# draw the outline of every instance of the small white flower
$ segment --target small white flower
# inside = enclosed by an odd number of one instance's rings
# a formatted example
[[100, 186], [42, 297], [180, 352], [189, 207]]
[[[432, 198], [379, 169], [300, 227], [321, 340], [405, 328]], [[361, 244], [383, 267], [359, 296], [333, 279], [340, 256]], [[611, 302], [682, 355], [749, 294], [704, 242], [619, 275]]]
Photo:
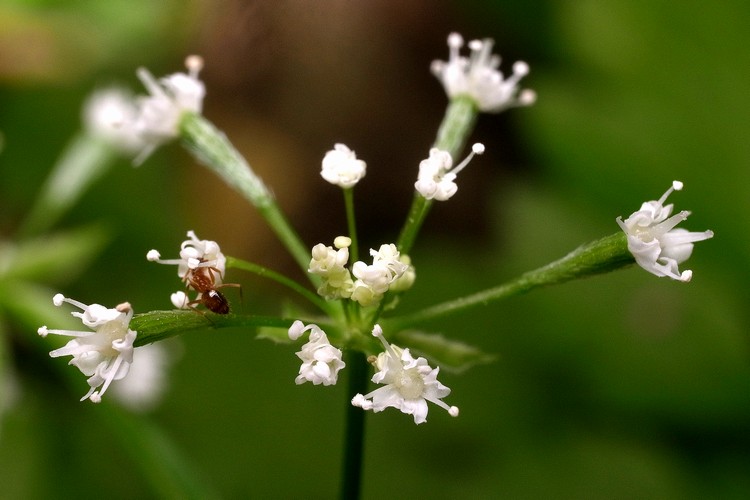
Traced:
[[355, 153], [343, 144], [335, 144], [334, 149], [326, 153], [322, 162], [321, 176], [329, 183], [345, 188], [350, 188], [357, 184], [359, 180], [365, 176], [366, 172], [366, 162], [357, 159]]
[[338, 372], [346, 366], [342, 359], [342, 352], [331, 345], [324, 331], [314, 324], [305, 325], [297, 319], [289, 329], [289, 336], [292, 340], [296, 340], [309, 330], [309, 340], [296, 355], [303, 361], [299, 370], [299, 374], [295, 379], [295, 383], [299, 385], [305, 382], [311, 382], [315, 385], [323, 384], [327, 386], [336, 384]]
[[373, 263], [369, 265], [361, 261], [355, 262], [352, 267], [352, 274], [356, 279], [351, 298], [363, 306], [368, 306], [377, 303], [389, 289], [390, 285], [400, 278], [408, 270], [409, 265], [402, 262], [397, 247], [393, 244], [383, 244], [378, 251], [371, 249], [370, 253], [373, 258]]
[[138, 115], [134, 125], [135, 130], [145, 145], [139, 155], [134, 161], [136, 165], [140, 164], [161, 144], [177, 137], [179, 133], [179, 121], [186, 112], [200, 113], [205, 92], [205, 86], [198, 78], [198, 74], [203, 66], [203, 60], [198, 56], [190, 56], [184, 61], [189, 73], [176, 73], [161, 79], [157, 81], [149, 71], [144, 68], [137, 69], [137, 75], [150, 95], [139, 97], [137, 103]]
[[457, 192], [457, 186], [454, 182], [458, 174], [471, 160], [475, 154], [482, 154], [485, 149], [481, 143], [475, 143], [472, 147], [472, 152], [459, 165], [452, 169], [452, 158], [448, 152], [437, 148], [432, 148], [428, 158], [420, 162], [418, 179], [415, 183], [415, 188], [424, 198], [445, 201], [452, 197]]
[[180, 309], [188, 309], [190, 308], [189, 304], [190, 300], [187, 295], [184, 291], [178, 291], [171, 294], [170, 299], [175, 308]]
[[673, 204], [664, 206], [664, 202], [673, 191], [682, 189], [683, 183], [675, 181], [659, 200], [643, 203], [640, 210], [635, 212], [623, 222], [621, 216], [616, 219], [618, 224], [627, 235], [628, 248], [639, 265], [648, 272], [660, 277], [665, 276], [688, 283], [692, 277], [692, 270], [679, 271], [678, 265], [690, 258], [693, 248], [693, 243], [713, 237], [713, 232], [709, 230], [701, 232], [690, 232], [684, 229], [675, 227], [689, 216], [690, 211], [682, 211], [670, 217], [673, 210]]
[[500, 57], [491, 53], [494, 42], [490, 39], [469, 41], [470, 58], [461, 56], [459, 52], [465, 42], [459, 33], [453, 33], [448, 36], [449, 58], [448, 62], [436, 60], [432, 62], [431, 70], [441, 81], [449, 97], [452, 98], [463, 95], [469, 96], [476, 104], [480, 111], [497, 113], [512, 107], [532, 105], [537, 98], [533, 90], [519, 90], [519, 80], [529, 73], [529, 66], [523, 61], [516, 62], [513, 66], [513, 74], [505, 79], [499, 69]]
[[98, 403], [112, 381], [121, 379], [125, 377], [133, 360], [133, 346], [137, 333], [128, 328], [133, 312], [129, 303], [122, 303], [112, 310], [98, 304], [86, 305], [57, 293], [53, 298], [53, 303], [58, 307], [67, 302], [81, 309], [84, 312], [71, 312], [73, 316], [80, 318], [84, 325], [94, 331], [73, 331], [48, 329], [45, 325], [38, 329], [38, 334], [44, 337], [49, 333], [76, 337], [63, 347], [50, 352], [51, 357], [72, 355], [73, 359], [68, 363], [77, 367], [85, 375], [89, 376], [88, 382], [90, 389], [81, 400], [89, 399], [93, 402]]
[[119, 88], [108, 88], [96, 91], [88, 98], [84, 106], [83, 118], [84, 124], [89, 134], [102, 140], [124, 154], [132, 155], [143, 149], [146, 145], [137, 132], [135, 126], [138, 116], [138, 110], [131, 94]]
[[365, 395], [356, 394], [351, 403], [366, 410], [381, 411], [388, 407], [394, 407], [406, 414], [413, 415], [416, 424], [425, 423], [428, 411], [427, 400], [448, 411], [451, 416], [456, 416], [460, 413], [457, 407], [448, 405], [440, 400], [450, 394], [450, 389], [440, 383], [437, 379], [439, 368], [432, 369], [422, 357], [414, 359], [408, 349], [402, 349], [387, 342], [379, 325], [375, 325], [372, 334], [382, 342], [386, 352], [379, 354], [374, 364], [379, 371], [372, 377], [372, 382], [385, 385]]
[[312, 258], [307, 272], [321, 276], [322, 282], [317, 291], [320, 296], [330, 300], [351, 297], [353, 282], [349, 270], [345, 267], [349, 259], [348, 246], [352, 243], [349, 238], [341, 236], [334, 241], [337, 249], [320, 243], [314, 246], [312, 250]]
[[215, 241], [198, 239], [194, 231], [190, 230], [187, 234], [188, 239], [181, 244], [180, 259], [161, 259], [160, 253], [154, 249], [150, 250], [147, 254], [147, 260], [163, 264], [178, 266], [178, 276], [185, 281], [195, 269], [203, 267], [213, 269], [215, 272], [214, 276], [216, 285], [221, 284], [226, 266], [226, 258]]

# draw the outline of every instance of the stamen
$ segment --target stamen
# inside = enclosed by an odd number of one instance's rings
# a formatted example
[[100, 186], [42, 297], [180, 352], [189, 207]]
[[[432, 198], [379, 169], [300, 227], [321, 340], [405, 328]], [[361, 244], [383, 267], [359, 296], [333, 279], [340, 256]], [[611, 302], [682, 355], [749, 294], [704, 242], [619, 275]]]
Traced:
[[456, 175], [472, 160], [475, 155], [480, 155], [484, 153], [485, 149], [484, 145], [481, 143], [475, 143], [472, 147], [472, 151], [460, 164], [450, 171], [450, 173]]
[[188, 70], [189, 75], [193, 78], [197, 78], [199, 72], [203, 69], [204, 65], [204, 61], [202, 57], [197, 55], [189, 55], [185, 61], [185, 65]]
[[672, 184], [672, 188], [671, 186], [662, 196], [658, 201], [659, 205], [663, 205], [669, 195], [676, 190], [676, 191], [680, 191], [683, 187], [683, 183], [679, 181], [675, 180]]

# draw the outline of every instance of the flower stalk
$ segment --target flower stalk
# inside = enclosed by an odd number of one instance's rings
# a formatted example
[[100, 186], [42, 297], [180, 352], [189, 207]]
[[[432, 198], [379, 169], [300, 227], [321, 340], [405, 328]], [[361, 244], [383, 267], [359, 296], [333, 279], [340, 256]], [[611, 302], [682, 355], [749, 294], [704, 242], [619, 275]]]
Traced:
[[[256, 207], [298, 264], [306, 274], [309, 262], [309, 252], [278, 206], [272, 194], [260, 177], [254, 172], [246, 161], [222, 132], [217, 129], [207, 120], [197, 113], [185, 113], [180, 123], [180, 135], [186, 148], [202, 163], [215, 173]], [[319, 284], [319, 278], [314, 275], [308, 275], [313, 284]]]
[[506, 283], [463, 297], [444, 302], [405, 316], [392, 318], [385, 322], [392, 331], [400, 331], [408, 327], [477, 306], [523, 294], [535, 288], [564, 283], [572, 280], [609, 272], [634, 263], [635, 259], [628, 249], [625, 233], [617, 233], [582, 246], [560, 259], [535, 270], [524, 273], [519, 277]]
[[[437, 134], [434, 147], [448, 152], [455, 161], [463, 148], [476, 123], [478, 112], [477, 108], [473, 100], [466, 96], [460, 96], [451, 100], [447, 107], [446, 112]], [[407, 218], [399, 236], [397, 245], [401, 253], [408, 254], [413, 246], [419, 231], [432, 205], [432, 200], [428, 200], [419, 193], [415, 193]]]

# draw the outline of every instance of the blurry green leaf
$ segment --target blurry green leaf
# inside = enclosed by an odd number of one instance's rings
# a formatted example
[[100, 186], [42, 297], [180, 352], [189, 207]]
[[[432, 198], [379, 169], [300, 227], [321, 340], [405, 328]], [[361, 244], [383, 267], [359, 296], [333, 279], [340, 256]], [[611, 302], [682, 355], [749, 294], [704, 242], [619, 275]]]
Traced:
[[54, 306], [52, 301], [55, 291], [45, 286], [24, 282], [3, 281], [0, 291], [0, 305], [4, 311], [32, 335], [36, 335], [39, 327], [45, 324], [54, 328], [80, 328], [80, 321], [72, 317], [69, 312], [61, 308]]
[[269, 340], [275, 343], [280, 344], [288, 344], [292, 342], [288, 334], [288, 327], [279, 328], [277, 327], [260, 327], [257, 332], [257, 338], [264, 340]]
[[218, 494], [209, 487], [190, 465], [186, 458], [163, 431], [145, 418], [124, 411], [113, 405], [103, 409], [101, 415], [116, 436], [120, 438], [122, 445], [149, 481], [153, 490], [161, 498], [205, 499], [219, 498]]
[[0, 289], [8, 281], [15, 280], [42, 281], [46, 283], [58, 283], [79, 275], [103, 248], [110, 238], [109, 233], [103, 226], [93, 225], [78, 229], [41, 237], [33, 240], [17, 243], [6, 242], [0, 243]]
[[462, 372], [475, 365], [493, 362], [497, 356], [486, 353], [475, 347], [462, 342], [448, 339], [441, 335], [412, 330], [405, 330], [396, 335], [396, 343], [403, 347], [407, 347], [416, 354], [426, 357], [443, 369], [457, 373]]

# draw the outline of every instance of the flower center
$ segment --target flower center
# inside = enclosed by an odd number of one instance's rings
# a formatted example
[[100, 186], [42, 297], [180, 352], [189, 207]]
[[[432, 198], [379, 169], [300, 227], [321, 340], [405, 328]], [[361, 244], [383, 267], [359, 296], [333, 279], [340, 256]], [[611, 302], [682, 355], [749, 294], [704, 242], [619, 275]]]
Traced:
[[400, 375], [394, 382], [394, 384], [405, 399], [414, 399], [422, 396], [424, 389], [424, 381], [416, 369], [410, 369], [408, 370], [403, 370]]

